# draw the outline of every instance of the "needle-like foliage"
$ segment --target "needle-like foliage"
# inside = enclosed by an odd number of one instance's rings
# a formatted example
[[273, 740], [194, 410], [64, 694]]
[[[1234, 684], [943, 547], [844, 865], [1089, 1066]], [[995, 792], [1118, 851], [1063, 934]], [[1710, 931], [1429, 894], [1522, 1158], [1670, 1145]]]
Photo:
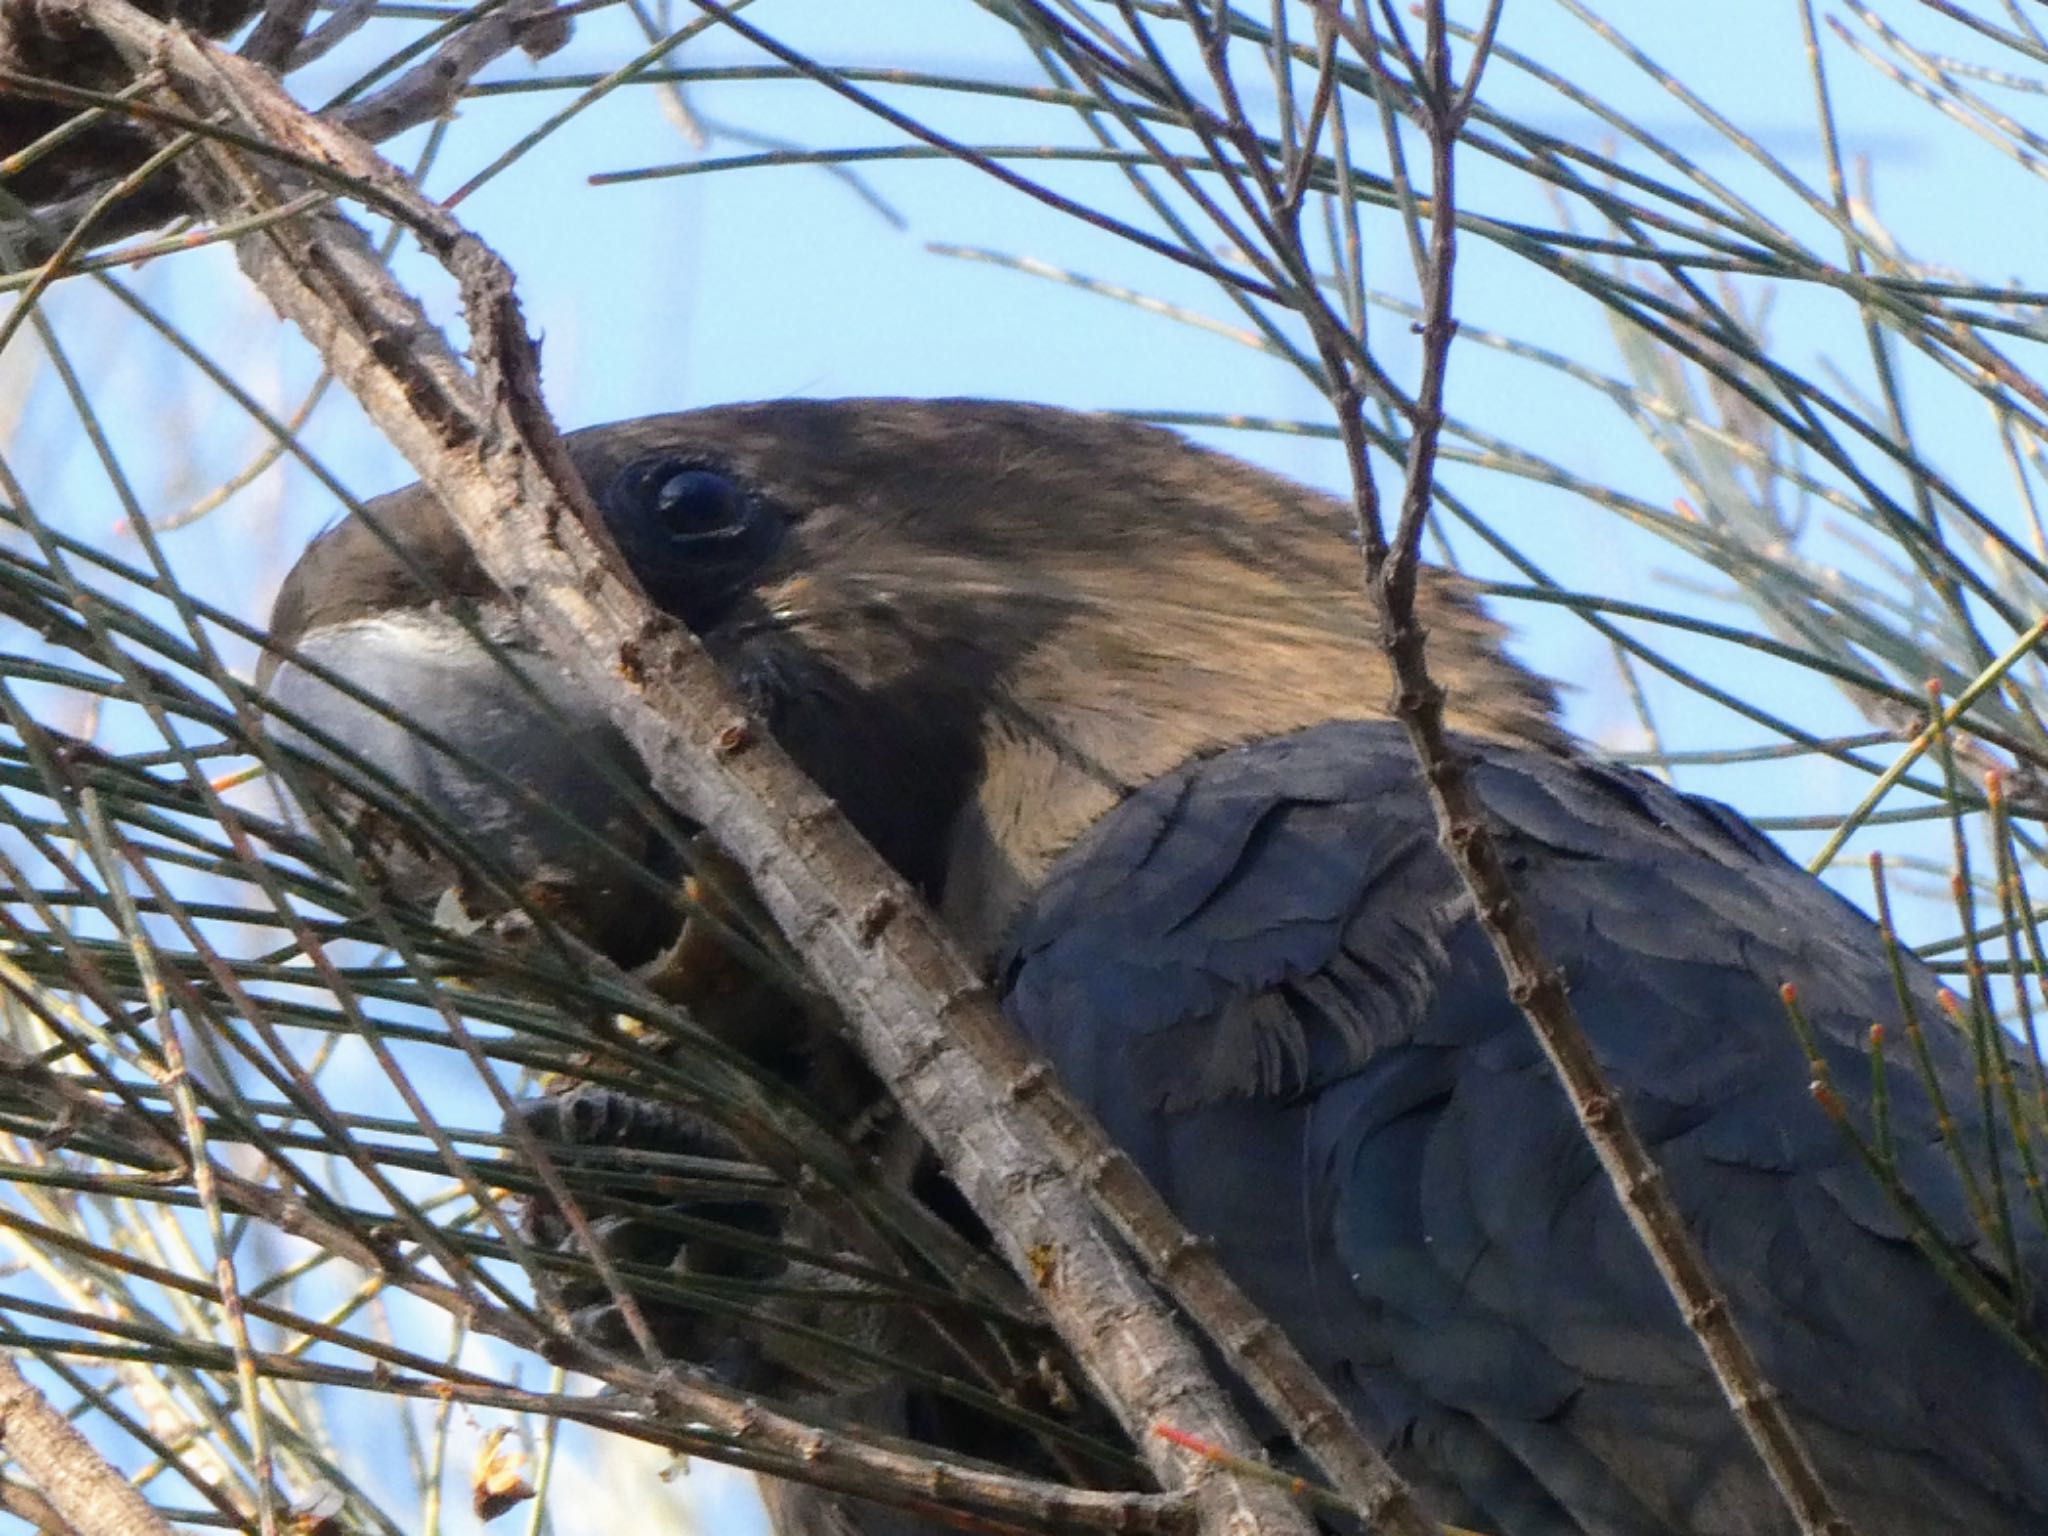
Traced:
[[[268, 586], [304, 531], [350, 499], [361, 428], [332, 422], [330, 375], [264, 331], [222, 248], [336, 202], [381, 231], [381, 255], [431, 285], [401, 200], [308, 141], [266, 143], [200, 102], [181, 112], [114, 53], [71, 74], [33, 41], [34, 7], [5, 0], [0, 46], [0, 169], [14, 176], [0, 335], [0, 1247], [0, 1341], [167, 1520], [245, 1528], [434, 1529], [459, 1486], [491, 1517], [550, 1520], [555, 1438], [567, 1426], [1020, 1527], [1186, 1528], [1196, 1517], [1081, 1400], [1087, 1374], [1013, 1277], [903, 1188], [868, 1125], [838, 1122], [736, 1053], [716, 1018], [591, 953], [454, 828], [368, 769], [285, 749], [250, 682]], [[1587, 733], [1688, 788], [1725, 795], [1838, 877], [1847, 851], [1887, 853], [1876, 888], [1843, 886], [1955, 980], [1947, 1017], [1872, 1019], [1873, 1117], [1842, 1128], [1913, 1219], [1887, 1144], [1885, 1081], [1916, 1070], [1924, 1031], [1962, 1030], [1979, 1055], [1985, 1120], [2011, 1147], [1951, 1145], [1990, 1243], [2048, 1221], [2039, 825], [2048, 797], [2042, 613], [2048, 610], [2048, 374], [2039, 355], [2048, 273], [1969, 271], [1975, 246], [1897, 230], [1850, 121], [1883, 91], [1901, 125], [1983, 180], [1983, 216], [2031, 206], [2048, 161], [2048, 40], [2022, 6], [1895, 0], [1823, 16], [1803, 0], [1769, 41], [1807, 92], [1795, 130], [1759, 124], [1580, 0], [1418, 15], [1367, 0], [957, 0], [974, 52], [944, 63], [858, 56], [793, 0], [694, 5], [297, 5], [278, 0], [245, 40], [249, 58], [354, 135], [401, 144], [414, 181], [459, 215], [510, 185], [562, 222], [692, 178], [782, 176], [934, 239], [902, 262], [1041, 288], [1081, 335], [1110, 304], [1216, 361], [1196, 404], [1142, 399], [1093, 362], [1084, 399], [1265, 451], [1309, 441], [1334, 486], [1477, 577], [1542, 654], [1571, 661]], [[760, 1403], [663, 1360], [646, 1307], [773, 1352], [797, 1378], [846, 1390], [903, 1375], [1037, 1438], [1053, 1478], [954, 1464], [825, 1415], [814, 1396]], [[685, 1112], [702, 1151], [602, 1160], [543, 1144], [524, 1106], [577, 1082], [633, 1089]], [[646, 875], [647, 898], [725, 931], [756, 985], [822, 1007], [798, 952], [745, 905]], [[513, 913], [480, 925], [394, 901], [378, 871], [395, 828]], [[626, 1219], [738, 1257], [711, 1276], [587, 1252], [538, 1229], [543, 1208], [579, 1239]], [[204, 209], [179, 165], [226, 142], [296, 189], [282, 205]], [[1991, 1289], [1922, 1227], [1934, 1260], [2045, 1369], [2028, 1296]], [[1016, 223], [989, 230], [949, 211], [967, 177], [1015, 193]], [[562, 1297], [609, 1298], [622, 1332], [597, 1339]], [[1250, 411], [1242, 362], [1248, 356], [1287, 408]], [[5, 1510], [49, 1530], [65, 1521], [9, 1483]], [[559, 149], [591, 185], [547, 185]], [[1018, 392], [995, 368], [958, 392]]]

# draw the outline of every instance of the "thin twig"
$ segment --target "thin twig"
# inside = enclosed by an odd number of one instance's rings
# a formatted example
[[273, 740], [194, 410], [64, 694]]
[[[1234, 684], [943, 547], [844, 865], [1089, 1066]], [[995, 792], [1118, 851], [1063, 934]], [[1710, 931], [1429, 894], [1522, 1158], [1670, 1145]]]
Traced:
[[[1354, 500], [1370, 589], [1380, 616], [1381, 641], [1396, 679], [1393, 712], [1407, 730], [1425, 778], [1440, 834], [1503, 970], [1509, 992], [1545, 1050], [1624, 1209], [1699, 1341], [1728, 1400], [1806, 1536], [1850, 1536], [1780, 1398], [1742, 1337], [1726, 1298], [1702, 1258], [1659, 1166], [1637, 1135], [1576, 1019], [1562, 974], [1548, 958], [1516, 893], [1480, 800], [1443, 725], [1444, 691], [1428, 672], [1424, 631], [1414, 615], [1421, 537], [1432, 496], [1448, 356], [1456, 330], [1452, 299], [1456, 248], [1455, 151], [1486, 54], [1478, 52], [1462, 85], [1452, 81], [1442, 0], [1432, 0], [1424, 12], [1425, 40], [1417, 93], [1432, 166], [1427, 254], [1423, 270], [1422, 368], [1398, 522], [1390, 541], [1370, 471], [1359, 391], [1340, 388], [1336, 402], [1353, 472]], [[1308, 317], [1320, 336], [1339, 322], [1326, 310]], [[1333, 375], [1341, 365], [1343, 348], [1326, 348]]]

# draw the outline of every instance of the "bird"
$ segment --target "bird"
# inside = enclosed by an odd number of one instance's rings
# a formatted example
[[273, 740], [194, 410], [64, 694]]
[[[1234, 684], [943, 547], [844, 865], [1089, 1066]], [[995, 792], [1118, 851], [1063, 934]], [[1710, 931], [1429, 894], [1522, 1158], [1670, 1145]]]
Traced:
[[[695, 632], [753, 715], [934, 909], [1059, 1076], [1344, 1401], [1438, 1521], [1499, 1536], [1752, 1536], [1795, 1529], [1516, 1006], [1438, 831], [1375, 632], [1347, 507], [1328, 496], [1161, 429], [1118, 417], [991, 401], [842, 399], [728, 405], [587, 429], [566, 439], [609, 535], [654, 606]], [[1983, 1184], [2024, 1179], [1988, 1123], [1970, 1040], [1945, 1022], [1937, 979], [1857, 911], [1730, 809], [1603, 758], [1561, 725], [1555, 687], [1521, 667], [1468, 581], [1426, 568], [1417, 600], [1449, 733], [1578, 1018], [1835, 1501], [1862, 1536], [2048, 1531], [2048, 1380], [2009, 1336], [2040, 1329], [2048, 1237], [2020, 1199], [2003, 1233], [1986, 1229]], [[260, 686], [314, 752], [351, 751], [498, 852], [509, 879], [622, 962], [659, 952], [673, 920], [633, 884], [674, 874], [673, 842], [622, 740], [522, 628], [429, 493], [417, 486], [374, 502], [315, 541], [280, 589]], [[1793, 983], [1841, 1112], [1871, 1126], [1870, 1030], [1910, 1009], [1925, 1023], [1926, 1069], [1889, 1072], [1882, 1153], [1910, 1202], [1888, 1189], [1813, 1092], [1815, 1068], [1781, 1004]], [[787, 1494], [774, 1507], [783, 1532], [861, 1529], [837, 1503]], [[418, 900], [445, 874], [398, 853], [391, 878]], [[1995, 1319], [1962, 1298], [1957, 1274], [2006, 1304]], [[444, 746], [410, 735], [391, 714], [427, 724]]]
[[[13, 7], [0, 20], [0, 68], [13, 77], [12, 88], [0, 94], [0, 162], [8, 166], [0, 180], [10, 200], [1, 218], [13, 239], [57, 238], [19, 216], [26, 209], [61, 215], [82, 210], [58, 206], [84, 195], [105, 195], [118, 180], [133, 175], [161, 145], [148, 130], [148, 120], [103, 113], [92, 117], [76, 96], [39, 95], [21, 87], [26, 76], [62, 91], [110, 94], [131, 89], [137, 77], [112, 42], [91, 27]], [[256, 0], [143, 0], [140, 11], [209, 38], [222, 39], [240, 29], [260, 8]], [[158, 176], [122, 189], [114, 219], [128, 232], [184, 211], [174, 176]], [[98, 226], [89, 231], [95, 243], [119, 238]]]

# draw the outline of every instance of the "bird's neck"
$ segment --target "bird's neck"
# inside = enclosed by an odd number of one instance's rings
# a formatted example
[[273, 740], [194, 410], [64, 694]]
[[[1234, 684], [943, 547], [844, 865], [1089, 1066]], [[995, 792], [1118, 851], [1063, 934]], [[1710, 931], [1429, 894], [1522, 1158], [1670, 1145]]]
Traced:
[[1362, 692], [1347, 704], [1334, 701], [1324, 689], [1277, 687], [1253, 695], [1236, 676], [1183, 665], [1172, 688], [1091, 686], [1082, 697], [1065, 697], [1056, 688], [1024, 686], [984, 716], [981, 774], [951, 825], [939, 904], [941, 916], [961, 942], [985, 962], [999, 952], [1017, 915], [1059, 856], [1131, 791], [1193, 759], [1332, 719], [1373, 717], [1379, 701]]

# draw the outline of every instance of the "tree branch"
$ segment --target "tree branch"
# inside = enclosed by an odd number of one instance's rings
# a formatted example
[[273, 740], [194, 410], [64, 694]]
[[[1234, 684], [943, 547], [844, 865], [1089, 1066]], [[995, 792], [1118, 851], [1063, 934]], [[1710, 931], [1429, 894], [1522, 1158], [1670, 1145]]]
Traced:
[[[1619, 1200], [1705, 1353], [1727, 1399], [1805, 1536], [1851, 1536], [1851, 1528], [1835, 1508], [1781, 1400], [1745, 1340], [1653, 1156], [1639, 1139], [1576, 1018], [1563, 977], [1548, 957], [1514, 889], [1487, 814], [1443, 725], [1444, 691], [1426, 668], [1426, 633], [1414, 616], [1420, 541], [1434, 489], [1448, 355], [1456, 330], [1452, 301], [1456, 247], [1455, 150], [1487, 52], [1478, 48], [1464, 83], [1452, 83], [1442, 0], [1431, 0], [1424, 12], [1425, 43], [1412, 94], [1430, 149], [1432, 182], [1423, 268], [1422, 375], [1417, 389], [1399, 521], [1389, 540], [1370, 468], [1362, 398], [1343, 360], [1349, 348], [1323, 347], [1351, 467], [1368, 583], [1380, 617], [1381, 643], [1396, 679], [1393, 712], [1406, 729], [1425, 777], [1443, 843], [1467, 888], [1514, 999], [1544, 1049]], [[1319, 7], [1359, 47], [1358, 24], [1343, 16], [1338, 0], [1319, 0]], [[1307, 317], [1319, 336], [1342, 323], [1325, 307]]]
[[6, 1356], [0, 1356], [0, 1445], [35, 1480], [38, 1490], [69, 1529], [81, 1536], [170, 1536], [169, 1528], [136, 1487], [98, 1453], [64, 1414], [58, 1412]]
[[[477, 372], [468, 373], [351, 225], [324, 211], [250, 234], [237, 245], [246, 272], [281, 313], [298, 325], [434, 492], [549, 651], [601, 699], [642, 758], [657, 789], [715, 838], [840, 1008], [858, 1044], [929, 1142], [948, 1150], [948, 1167], [1019, 1273], [1036, 1276], [1039, 1301], [1163, 1481], [1192, 1489], [1206, 1531], [1307, 1534], [1310, 1522], [1284, 1491], [1211, 1460], [1185, 1458], [1151, 1432], [1163, 1423], [1248, 1462], [1261, 1452], [1187, 1337], [1091, 1207], [1046, 1127], [1051, 1102], [1080, 1124], [1082, 1113], [1057, 1094], [928, 910], [746, 715], [693, 638], [650, 608], [610, 550], [591, 538], [598, 519], [540, 403], [536, 360], [506, 271], [496, 257], [353, 136], [304, 112], [265, 73], [151, 19], [122, 0], [52, 0], [171, 76], [194, 116], [224, 110], [290, 153], [324, 160], [378, 195], [462, 285]], [[232, 148], [211, 143], [185, 161], [191, 190], [209, 216], [223, 219], [295, 194]]]

